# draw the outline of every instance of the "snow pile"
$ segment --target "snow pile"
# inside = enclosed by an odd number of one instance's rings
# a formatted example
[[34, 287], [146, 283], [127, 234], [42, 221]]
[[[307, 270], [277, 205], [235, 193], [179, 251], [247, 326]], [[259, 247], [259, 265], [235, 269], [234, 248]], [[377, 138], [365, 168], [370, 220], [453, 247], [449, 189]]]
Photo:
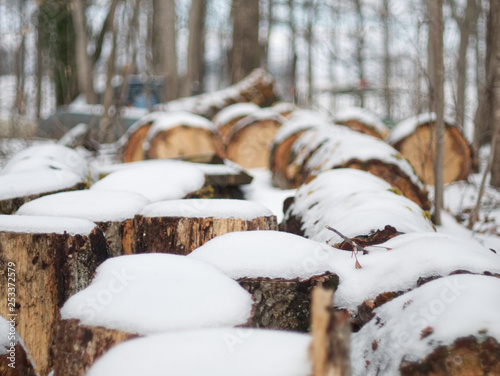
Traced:
[[[315, 130], [320, 133], [323, 140], [318, 149], [309, 148], [310, 151], [315, 150], [309, 159], [306, 164], [306, 169], [313, 176], [321, 172], [343, 165], [352, 160], [365, 161], [377, 160], [398, 167], [411, 181], [415, 185], [423, 190], [423, 184], [408, 161], [395, 149], [382, 140], [352, 130], [343, 126], [333, 125], [325, 129]], [[306, 140], [311, 136], [303, 137], [313, 130], [305, 133], [301, 138], [305, 139], [301, 142], [307, 145]]]
[[104, 357], [97, 361], [89, 371], [87, 376], [123, 376], [142, 375], [146, 376], [161, 375], [190, 376], [305, 376], [310, 375], [312, 367], [307, 357], [310, 335], [272, 330], [240, 329], [223, 328], [160, 334], [132, 340], [119, 345], [108, 352]]
[[258, 121], [273, 120], [279, 123], [279, 124], [283, 124], [286, 120], [286, 118], [269, 108], [262, 108], [248, 116], [244, 117], [234, 124], [232, 134], [234, 134], [245, 128], [245, 127]]
[[251, 169], [250, 173], [253, 177], [251, 184], [240, 187], [244, 194], [246, 200], [252, 201], [263, 205], [269, 208], [277, 218], [278, 222], [281, 222], [283, 218], [283, 203], [285, 199], [295, 194], [296, 190], [294, 189], [284, 190], [274, 187], [271, 182], [271, 172], [267, 169]]
[[92, 222], [88, 220], [75, 218], [67, 218], [40, 216], [27, 216], [5, 215], [0, 215], [0, 232], [23, 233], [51, 233], [62, 234], [67, 233], [71, 235], [87, 235], [97, 226]]
[[205, 182], [205, 176], [203, 172], [192, 164], [186, 162], [176, 161], [158, 161], [158, 163], [149, 164], [143, 163], [135, 167], [123, 169], [110, 174], [94, 184], [90, 189], [98, 191], [121, 191], [137, 193], [142, 195], [152, 202], [166, 200], [179, 199], [202, 188]]
[[363, 124], [374, 129], [383, 137], [387, 136], [389, 134], [389, 130], [387, 126], [379, 119], [377, 115], [367, 109], [359, 107], [347, 107], [337, 112], [335, 116], [335, 122], [346, 122], [352, 120], [358, 121]]
[[351, 356], [354, 375], [399, 375], [399, 367], [402, 361], [415, 362], [431, 354], [437, 347], [450, 345], [458, 338], [473, 336], [480, 341], [489, 336], [500, 342], [500, 300], [494, 297], [500, 296], [500, 279], [486, 276], [468, 275], [455, 275], [430, 282], [387, 303], [373, 312], [377, 315], [357, 333], [353, 334], [351, 342], [352, 351]]
[[79, 319], [82, 325], [99, 326], [143, 335], [169, 331], [217, 327], [228, 327], [245, 324], [250, 317], [253, 302], [249, 293], [215, 267], [203, 262], [182, 256], [163, 254], [143, 254], [115, 257], [106, 261], [97, 268], [96, 276], [89, 286], [71, 297], [60, 310], [62, 319]]
[[250, 115], [255, 112], [259, 111], [260, 107], [253, 103], [236, 103], [226, 107], [220, 111], [216, 114], [212, 121], [217, 128], [221, 127], [237, 118], [241, 118]]
[[298, 110], [291, 113], [289, 119], [284, 122], [282, 126], [278, 131], [275, 136], [273, 141], [273, 145], [279, 145], [289, 137], [301, 131], [306, 130], [317, 127], [326, 127], [329, 123], [328, 119], [319, 113], [314, 111], [306, 110]]
[[348, 237], [370, 234], [378, 230], [383, 230], [386, 225], [394, 226], [397, 231], [405, 233], [418, 232], [430, 232], [434, 231], [432, 224], [420, 207], [409, 199], [393, 192], [390, 185], [383, 180], [367, 172], [353, 169], [337, 169], [324, 172], [319, 175], [309, 183], [301, 186], [296, 192], [295, 201], [286, 214], [286, 220], [293, 216], [301, 219], [302, 227], [305, 236], [313, 240], [335, 244], [343, 241], [339, 236], [324, 227], [329, 225]]
[[416, 288], [418, 279], [436, 276], [446, 276], [458, 270], [481, 274], [485, 272], [500, 274], [500, 254], [496, 254], [473, 240], [458, 239], [453, 235], [430, 233], [412, 233], [398, 236], [378, 246], [366, 247], [370, 252], [366, 255], [357, 255], [363, 269], [354, 269], [349, 252], [341, 251], [335, 254], [332, 269], [339, 277], [340, 283], [335, 295], [335, 305], [340, 308], [346, 308], [355, 313], [358, 306], [367, 300], [375, 299], [379, 294], [386, 292], [403, 292]]
[[10, 173], [3, 175], [0, 174], [0, 200], [5, 200], [20, 197], [24, 197], [49, 193], [65, 190], [75, 187], [78, 183], [84, 183], [82, 177], [77, 175], [70, 171], [66, 170], [57, 170], [40, 168], [39, 170], [26, 171], [14, 173]]
[[142, 210], [140, 214], [146, 217], [182, 217], [205, 218], [236, 218], [249, 221], [261, 217], [268, 217], [274, 214], [266, 207], [260, 204], [243, 200], [227, 199], [185, 199], [183, 200], [173, 200], [154, 203], [147, 206]]
[[211, 240], [192, 252], [188, 257], [212, 263], [233, 279], [246, 278], [281, 278], [289, 280], [298, 278], [302, 280], [308, 279], [314, 276], [321, 275], [329, 271], [329, 263], [326, 262], [332, 254], [329, 246], [288, 233], [273, 231], [249, 231], [247, 232], [235, 232], [222, 235]]
[[29, 171], [50, 170], [69, 172], [78, 176], [82, 179], [87, 179], [90, 175], [89, 169], [87, 161], [83, 158], [74, 150], [58, 144], [43, 144], [30, 147], [14, 155], [3, 168], [0, 173], [3, 175], [11, 173], [16, 173]]
[[[396, 124], [392, 130], [387, 140], [391, 144], [393, 145], [397, 143], [407, 137], [415, 131], [418, 126], [436, 121], [436, 114], [432, 112], [433, 113], [422, 113], [404, 120]], [[445, 123], [451, 126], [455, 126], [455, 123], [453, 119], [447, 118], [445, 116]]]
[[68, 217], [73, 217], [86, 219], [97, 222], [121, 221], [133, 218], [139, 211], [150, 202], [140, 194], [117, 191], [84, 190], [77, 191], [63, 192], [42, 197], [29, 202], [21, 206], [18, 210], [16, 214], [23, 215], [45, 216]]
[[166, 113], [162, 116], [157, 117], [153, 122], [148, 134], [147, 139], [149, 142], [159, 133], [173, 128], [179, 126], [186, 126], [204, 129], [214, 132], [215, 128], [214, 124], [209, 120], [199, 115], [193, 113], [181, 111]]
[[130, 136], [134, 133], [140, 128], [144, 126], [149, 123], [153, 122], [157, 119], [161, 117], [166, 115], [166, 112], [160, 111], [155, 111], [147, 114], [131, 125], [120, 139], [116, 143], [119, 148], [124, 146], [129, 142]]

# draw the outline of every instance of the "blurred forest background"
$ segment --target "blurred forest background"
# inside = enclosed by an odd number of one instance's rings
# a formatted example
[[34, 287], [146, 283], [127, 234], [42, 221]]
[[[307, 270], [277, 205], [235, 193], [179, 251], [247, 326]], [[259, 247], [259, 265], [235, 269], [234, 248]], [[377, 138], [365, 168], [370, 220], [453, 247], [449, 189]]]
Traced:
[[[49, 116], [59, 105], [71, 104], [80, 93], [88, 104], [120, 105], [124, 99], [131, 76], [144, 81], [158, 80], [162, 82], [161, 102], [223, 88], [241, 79], [256, 67], [263, 66], [274, 76], [282, 99], [330, 114], [347, 105], [362, 106], [374, 111], [389, 125], [429, 109], [428, 13], [425, 0], [250, 0], [36, 0], [0, 0], [0, 117], [5, 127], [16, 118], [28, 123]], [[443, 6], [444, 28], [444, 68], [445, 115], [454, 119], [477, 148], [492, 138], [494, 65], [496, 40], [500, 35], [500, 20], [496, 20], [500, 4], [499, 0], [445, 0]]]

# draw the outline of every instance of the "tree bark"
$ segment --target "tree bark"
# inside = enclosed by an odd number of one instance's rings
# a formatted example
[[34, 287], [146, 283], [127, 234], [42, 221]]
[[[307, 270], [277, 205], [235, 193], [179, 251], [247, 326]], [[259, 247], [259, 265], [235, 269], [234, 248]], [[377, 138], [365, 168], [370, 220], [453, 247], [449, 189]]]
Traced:
[[77, 65], [78, 85], [80, 92], [84, 94], [88, 104], [97, 104], [97, 96], [93, 87], [93, 76], [91, 63], [87, 51], [87, 47], [88, 43], [87, 38], [87, 31], [85, 15], [85, 6], [83, 0], [74, 0], [71, 4], [71, 11], [76, 33], [76, 57]]
[[257, 68], [261, 65], [260, 46], [258, 37], [259, 35], [259, 1], [233, 0], [231, 9], [233, 20], [233, 42], [231, 56], [231, 82], [234, 83], [241, 80], [253, 70]]
[[[17, 341], [14, 347], [15, 359], [14, 363], [10, 357], [10, 353], [6, 353], [0, 356], [0, 374], [3, 376], [35, 376], [37, 375], [35, 371], [29, 355], [26, 351], [25, 347], [20, 343], [22, 342]], [[5, 351], [10, 351], [10, 342], [8, 347]], [[9, 365], [14, 364], [14, 367]]]
[[187, 72], [181, 96], [189, 96], [199, 94], [203, 91], [204, 65], [205, 39], [205, 28], [206, 0], [192, 0], [189, 16], [189, 40], [188, 49]]
[[[13, 261], [15, 272], [16, 305], [15, 309], [18, 333], [22, 337], [35, 364], [37, 372], [46, 376], [52, 365], [52, 358], [50, 354], [50, 346], [59, 309], [69, 297], [87, 286], [92, 278], [96, 268], [107, 256], [106, 242], [101, 230], [94, 228], [88, 235], [76, 235], [49, 233], [20, 233], [0, 232], [0, 264], [3, 270], [7, 270], [8, 263]], [[6, 304], [0, 307], [0, 315], [7, 317], [10, 312]], [[7, 303], [7, 288], [0, 290], [0, 298]]]
[[255, 302], [255, 311], [251, 323], [251, 327], [274, 329], [279, 329], [299, 331], [310, 331], [310, 317], [311, 295], [312, 290], [317, 286], [322, 286], [333, 291], [337, 288], [339, 280], [338, 275], [327, 273], [319, 276], [314, 276], [306, 280], [293, 280], [258, 278], [241, 278], [236, 281], [251, 294]]
[[363, 9], [363, 5], [362, 0], [354, 0], [356, 10], [357, 18], [356, 52], [356, 64], [358, 72], [358, 84], [361, 90], [359, 92], [360, 103], [359, 107], [364, 107], [365, 101], [365, 94], [363, 89], [366, 84], [365, 74], [364, 69], [365, 57], [364, 59], [365, 36], [364, 32], [365, 23]]
[[384, 94], [385, 110], [385, 114], [389, 119], [392, 118], [392, 94], [391, 85], [392, 61], [390, 52], [391, 36], [392, 31], [390, 26], [391, 20], [391, 9], [390, 11], [391, 0], [384, 0], [383, 3], [382, 15], [382, 19], [384, 31], [383, 33], [384, 37], [384, 54], [383, 58], [384, 80]]
[[[491, 185], [497, 188], [500, 188], [500, 38], [497, 34], [496, 43], [496, 47], [495, 54], [496, 58], [495, 73], [495, 77], [493, 81], [493, 117], [492, 121], [493, 123], [493, 130], [494, 134], [492, 142], [492, 148], [491, 152], [493, 155], [493, 161], [491, 174]], [[490, 12], [496, 12], [495, 19], [500, 22], [500, 4], [496, 1], [490, 1]], [[500, 28], [497, 24], [497, 29], [500, 33]]]
[[165, 77], [165, 89], [162, 101], [169, 101], [178, 98], [179, 92], [179, 78], [177, 68], [176, 26], [176, 19], [175, 0], [153, 0], [153, 29], [152, 33], [153, 59], [154, 70], [157, 75], [161, 75]]
[[443, 0], [428, 0], [429, 36], [430, 66], [433, 67], [430, 73], [430, 84], [433, 95], [431, 97], [436, 115], [435, 138], [434, 183], [435, 187], [434, 202], [434, 224], [441, 225], [441, 211], [443, 207], [443, 191], [444, 187], [443, 174], [444, 152], [444, 74], [443, 51], [443, 31], [444, 29], [442, 9], [443, 5]]
[[335, 312], [333, 306], [333, 291], [327, 290], [321, 287], [315, 287], [312, 292], [311, 316], [312, 338], [309, 354], [313, 364], [313, 376], [348, 376], [352, 375], [350, 353], [350, 342], [351, 326], [347, 316], [340, 312]]
[[278, 226], [275, 216], [263, 217], [259, 217], [249, 220], [245, 220], [238, 218], [221, 218], [173, 217], [153, 217], [153, 218], [137, 215], [134, 221], [136, 240], [136, 253], [169, 253], [182, 255], [186, 255], [215, 237], [228, 233], [238, 231], [265, 230], [277, 230]]

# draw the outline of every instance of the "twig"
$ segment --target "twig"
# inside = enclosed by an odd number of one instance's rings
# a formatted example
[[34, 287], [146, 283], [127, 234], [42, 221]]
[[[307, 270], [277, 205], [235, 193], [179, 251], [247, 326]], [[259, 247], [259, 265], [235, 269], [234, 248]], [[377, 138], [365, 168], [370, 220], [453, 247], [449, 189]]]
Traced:
[[335, 229], [327, 225], [326, 224], [325, 228], [336, 233], [338, 235], [343, 239], [349, 243], [353, 247], [352, 254], [355, 258], [356, 259], [355, 266], [356, 269], [361, 269], [362, 267], [357, 258], [357, 252], [362, 250], [363, 254], [367, 254], [370, 252], [365, 249]]

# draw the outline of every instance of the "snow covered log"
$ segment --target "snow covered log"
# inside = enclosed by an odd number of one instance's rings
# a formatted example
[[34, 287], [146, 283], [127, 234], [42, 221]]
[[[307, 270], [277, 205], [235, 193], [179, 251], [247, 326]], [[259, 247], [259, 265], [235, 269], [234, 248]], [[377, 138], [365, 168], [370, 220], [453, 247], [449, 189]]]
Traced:
[[302, 111], [295, 104], [288, 102], [276, 102], [269, 108], [286, 118], [290, 118], [294, 112], [298, 111]]
[[[0, 299], [6, 303], [0, 306], [0, 315], [8, 318], [15, 317], [18, 333], [23, 339], [39, 374], [46, 375], [51, 368], [50, 346], [59, 309], [68, 298], [88, 285], [97, 267], [107, 256], [106, 242], [102, 232], [94, 223], [83, 219], [38, 217], [9, 215], [0, 215], [0, 264], [5, 272], [5, 283], [0, 291]], [[10, 286], [15, 286], [15, 305], [7, 305], [7, 293], [14, 291], [7, 288], [7, 270], [12, 273], [9, 277]], [[8, 316], [14, 313], [18, 316]]]
[[284, 122], [281, 127], [275, 135], [272, 143], [270, 155], [270, 169], [272, 173], [272, 181], [275, 186], [284, 189], [290, 188], [289, 182], [293, 179], [294, 171], [289, 168], [289, 164], [292, 160], [292, 147], [295, 142], [306, 130], [318, 127], [328, 127], [329, 121], [318, 112], [307, 110], [296, 110], [288, 115], [288, 120]]
[[286, 119], [284, 117], [269, 109], [264, 109], [243, 118], [233, 125], [226, 147], [227, 158], [246, 168], [269, 167], [269, 159], [272, 140], [279, 129]]
[[168, 253], [186, 255], [215, 237], [234, 231], [265, 230], [278, 230], [277, 219], [269, 209], [259, 204], [243, 200], [211, 199], [189, 199], [187, 200], [172, 200], [156, 203], [146, 206], [134, 220], [136, 239], [136, 253]]
[[61, 217], [70, 217], [86, 219], [95, 222], [105, 234], [110, 257], [126, 254], [132, 254], [134, 246], [134, 232], [133, 217], [150, 202], [143, 196], [136, 193], [107, 190], [82, 190], [76, 191], [59, 193], [42, 197], [25, 204], [18, 209], [17, 214], [22, 215]]
[[374, 311], [375, 317], [358, 332], [352, 335], [352, 358], [357, 360], [352, 363], [354, 375], [406, 375], [410, 376], [423, 375], [500, 375], [500, 327], [498, 318], [500, 314], [500, 300], [492, 297], [500, 296], [500, 279], [494, 277], [462, 274], [437, 279], [394, 299]]
[[165, 332], [221, 327], [226, 329], [246, 324], [251, 316], [253, 302], [250, 295], [235, 282], [211, 265], [182, 256], [162, 254], [144, 254], [112, 258], [100, 265], [93, 281], [87, 288], [72, 296], [61, 309], [61, 320], [58, 325], [53, 348], [56, 360], [55, 367], [55, 376], [68, 375], [83, 376], [97, 358], [119, 342], [127, 340], [135, 336], [144, 336]]
[[243, 118], [252, 114], [260, 110], [260, 107], [252, 103], [236, 103], [226, 107], [220, 111], [214, 116], [213, 121], [214, 124], [218, 130], [219, 135], [224, 145], [226, 145], [233, 125]]
[[274, 231], [253, 231], [251, 232], [234, 232], [215, 238], [194, 251], [187, 257], [211, 263], [235, 280], [252, 295], [255, 302], [255, 310], [251, 324], [253, 327], [308, 331], [310, 327], [311, 290], [318, 285], [334, 291], [338, 283], [338, 276], [330, 271], [328, 263], [324, 262], [328, 257], [328, 246], [290, 234]]
[[73, 150], [60, 145], [51, 144], [30, 147], [16, 154], [11, 158], [0, 172], [0, 214], [12, 214], [23, 204], [39, 197], [54, 193], [87, 188], [90, 177], [90, 172], [86, 161]]
[[351, 245], [339, 236], [324, 226], [330, 226], [349, 238], [353, 239], [362, 246], [381, 243], [402, 233], [423, 232], [433, 232], [434, 228], [429, 218], [429, 214], [409, 199], [396, 192], [389, 183], [367, 172], [354, 169], [336, 169], [321, 173], [311, 182], [300, 187], [285, 211], [285, 218], [280, 226], [282, 230], [345, 249], [352, 249]]
[[[396, 125], [389, 136], [388, 141], [407, 158], [425, 184], [431, 185], [434, 184], [434, 174], [433, 165], [435, 156], [434, 135], [436, 113], [425, 113], [408, 119], [401, 122]], [[472, 168], [473, 161], [472, 150], [466, 139], [459, 129], [455, 126], [453, 120], [445, 120], [445, 127], [444, 150], [444, 183], [448, 183], [459, 180], [465, 180]]]
[[27, 350], [22, 340], [15, 329], [15, 321], [12, 320], [12, 317], [7, 317], [7, 320], [0, 315], [0, 375], [5, 376], [37, 376]]
[[333, 291], [327, 290], [321, 287], [315, 287], [312, 293], [311, 314], [312, 340], [309, 350], [309, 354], [313, 364], [313, 376], [328, 376], [333, 375], [348, 376], [352, 375], [351, 369], [350, 344], [351, 325], [347, 316], [339, 312], [334, 311], [332, 306], [333, 298]]
[[[126, 376], [149, 375], [194, 376], [239, 376], [243, 375], [274, 376], [310, 376], [311, 366], [306, 354], [310, 339], [309, 335], [291, 332], [268, 330], [223, 328], [175, 333], [165, 333], [158, 335], [135, 339], [122, 344], [111, 350], [90, 369], [87, 376]], [[146, 366], [149, 372], [144, 371]]]
[[214, 115], [224, 108], [234, 103], [249, 102], [253, 103], [261, 107], [266, 107], [276, 102], [277, 98], [274, 87], [274, 82], [273, 78], [269, 73], [262, 69], [256, 69], [248, 76], [234, 85], [222, 90], [210, 93], [206, 93], [196, 96], [178, 99], [167, 103], [158, 105], [156, 109], [167, 112], [178, 111], [186, 111], [200, 115], [208, 119], [212, 119]]
[[355, 131], [362, 133], [381, 139], [385, 139], [389, 136], [390, 130], [375, 114], [365, 108], [355, 107], [349, 107], [344, 109], [343, 109], [336, 113], [334, 119], [335, 123], [346, 126]]
[[327, 128], [317, 128], [306, 131], [294, 142], [291, 153], [293, 160], [289, 162], [288, 167], [293, 174], [288, 185], [293, 188], [312, 180], [321, 172], [338, 168], [349, 168], [367, 171], [385, 180], [392, 185], [393, 189], [399, 192], [416, 203], [425, 210], [430, 209], [430, 205], [424, 185], [407, 160], [396, 150], [383, 141], [364, 134], [359, 133], [342, 126], [331, 125]]

